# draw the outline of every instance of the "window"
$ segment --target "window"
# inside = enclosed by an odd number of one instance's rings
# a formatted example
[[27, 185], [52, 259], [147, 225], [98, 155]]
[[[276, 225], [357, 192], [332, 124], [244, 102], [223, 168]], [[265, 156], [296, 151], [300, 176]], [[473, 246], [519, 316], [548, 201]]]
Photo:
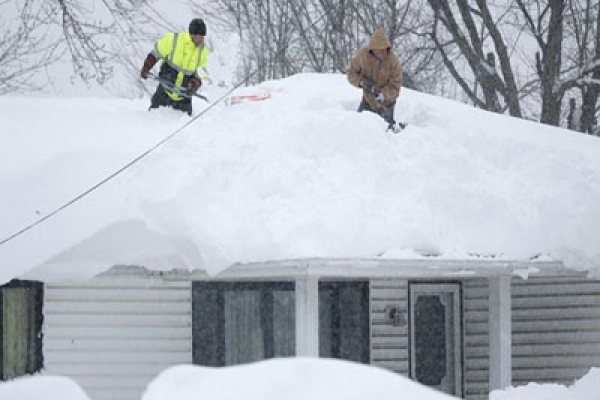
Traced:
[[2, 315], [0, 322], [0, 378], [5, 380], [39, 371], [43, 367], [42, 346], [42, 315], [43, 287], [42, 283], [27, 281], [12, 281], [0, 287], [0, 308]]
[[233, 365], [277, 357], [293, 356], [295, 352], [295, 287], [293, 282], [193, 282], [193, 360], [195, 364], [216, 366]]
[[369, 296], [369, 283], [361, 281], [351, 282], [319, 282], [319, 353], [321, 357], [337, 358], [364, 363], [370, 363]]

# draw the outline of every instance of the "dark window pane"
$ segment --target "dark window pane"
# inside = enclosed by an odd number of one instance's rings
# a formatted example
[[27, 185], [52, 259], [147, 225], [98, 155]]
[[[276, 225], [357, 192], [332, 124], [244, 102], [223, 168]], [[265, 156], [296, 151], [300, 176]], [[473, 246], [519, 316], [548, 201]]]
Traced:
[[273, 292], [273, 325], [272, 329], [273, 335], [273, 350], [275, 356], [292, 356], [296, 354], [295, 344], [296, 346], [295, 317], [295, 295], [294, 291], [286, 290], [277, 290]]
[[422, 295], [418, 297], [415, 306], [415, 328], [416, 369], [415, 367], [417, 381], [427, 385], [440, 385], [446, 374], [446, 342], [445, 309], [438, 296], [428, 296]]
[[336, 358], [365, 363], [370, 363], [369, 311], [369, 282], [319, 282], [319, 335], [320, 357], [327, 357]]

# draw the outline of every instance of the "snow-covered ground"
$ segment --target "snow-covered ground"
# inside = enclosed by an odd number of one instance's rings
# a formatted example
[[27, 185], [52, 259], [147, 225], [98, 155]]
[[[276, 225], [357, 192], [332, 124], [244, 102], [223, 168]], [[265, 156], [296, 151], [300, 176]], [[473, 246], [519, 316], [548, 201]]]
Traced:
[[450, 400], [454, 397], [439, 392], [388, 371], [374, 367], [339, 360], [327, 359], [290, 358], [264, 361], [240, 366], [221, 368], [194, 366], [178, 366], [167, 370], [157, 377], [147, 388], [141, 400], [164, 400], [175, 397], [179, 400], [207, 399], [234, 400], [242, 397], [246, 400], [270, 400], [283, 399], [292, 400], [315, 399], [362, 399], [393, 400], [400, 396], [416, 400]]
[[[233, 367], [215, 368], [185, 365], [173, 367], [165, 371], [149, 384], [141, 400], [194, 400], [200, 398], [204, 400], [296, 400], [349, 400], [358, 399], [396, 400], [400, 397], [415, 400], [450, 400], [454, 397], [435, 391], [399, 375], [374, 367], [339, 360], [294, 358], [271, 360]], [[530, 384], [526, 386], [491, 392], [490, 400], [597, 400], [600, 387], [600, 369], [592, 369], [588, 374], [571, 386]], [[66, 378], [35, 376], [0, 384], [0, 400], [89, 400], [78, 385]]]
[[63, 377], [35, 375], [37, 376], [29, 376], [5, 382], [0, 383], [0, 399], [5, 400], [90, 400], [81, 387], [69, 378]]
[[[447, 100], [404, 89], [396, 108], [397, 118], [410, 125], [398, 136], [385, 131], [386, 124], [374, 114], [355, 112], [361, 92], [348, 84], [342, 74], [304, 74], [240, 90], [237, 94], [270, 94], [271, 99], [227, 106], [223, 101], [191, 123], [188, 116], [166, 108], [147, 112], [148, 100], [1, 97], [0, 110], [3, 126], [0, 132], [0, 238], [5, 238], [68, 203], [185, 125], [172, 139], [106, 183], [31, 230], [0, 246], [0, 278], [3, 282], [43, 264], [44, 278], [88, 278], [116, 263], [142, 265], [156, 269], [201, 268], [214, 275], [233, 263], [308, 257], [412, 258], [435, 255], [448, 259], [491, 257], [502, 260], [556, 259], [574, 268], [600, 269], [600, 139], [479, 110]], [[214, 102], [222, 93], [222, 89], [209, 86], [207, 94]], [[195, 101], [197, 116], [207, 104]]]

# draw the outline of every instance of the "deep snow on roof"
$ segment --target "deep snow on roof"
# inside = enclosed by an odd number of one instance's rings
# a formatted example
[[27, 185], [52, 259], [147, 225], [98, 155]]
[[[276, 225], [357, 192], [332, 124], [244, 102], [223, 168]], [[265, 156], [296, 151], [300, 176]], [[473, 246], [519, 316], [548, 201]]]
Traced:
[[[361, 93], [338, 74], [302, 74], [237, 91], [244, 94], [271, 94], [268, 100], [216, 106], [158, 149], [99, 188], [42, 223], [0, 247], [0, 281], [6, 281], [35, 267], [56, 279], [92, 276], [116, 264], [142, 265], [152, 269], [201, 268], [214, 275], [233, 263], [302, 258], [416, 258], [434, 255], [441, 259], [491, 258], [498, 260], [558, 259], [570, 267], [600, 270], [600, 142], [599, 138], [483, 111], [456, 102], [403, 89], [396, 107], [397, 119], [410, 123], [399, 135], [384, 131], [387, 125], [376, 115], [356, 112]], [[0, 97], [3, 126], [0, 136], [1, 240], [58, 208], [118, 170], [190, 120], [187, 116], [169, 109], [147, 111], [148, 100], [9, 97]], [[218, 98], [217, 88], [208, 88], [210, 99]], [[196, 115], [206, 106], [195, 102]]]

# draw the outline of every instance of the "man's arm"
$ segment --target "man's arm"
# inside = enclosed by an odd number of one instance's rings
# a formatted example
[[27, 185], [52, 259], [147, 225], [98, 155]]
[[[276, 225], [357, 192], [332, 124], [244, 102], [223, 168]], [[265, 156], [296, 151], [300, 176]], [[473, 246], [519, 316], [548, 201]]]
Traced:
[[386, 101], [392, 102], [396, 100], [399, 95], [401, 89], [402, 83], [402, 67], [400, 61], [396, 58], [395, 62], [392, 65], [390, 71], [390, 77], [388, 81], [381, 89], [381, 93]]
[[355, 54], [347, 71], [347, 78], [350, 84], [356, 87], [361, 87], [361, 71], [362, 73], [361, 60], [360, 51]]
[[173, 47], [174, 41], [174, 33], [168, 33], [158, 40], [152, 50], [147, 56], [145, 60], [140, 74], [143, 79], [147, 79], [150, 71], [154, 66], [158, 59], [165, 59], [171, 52]]

